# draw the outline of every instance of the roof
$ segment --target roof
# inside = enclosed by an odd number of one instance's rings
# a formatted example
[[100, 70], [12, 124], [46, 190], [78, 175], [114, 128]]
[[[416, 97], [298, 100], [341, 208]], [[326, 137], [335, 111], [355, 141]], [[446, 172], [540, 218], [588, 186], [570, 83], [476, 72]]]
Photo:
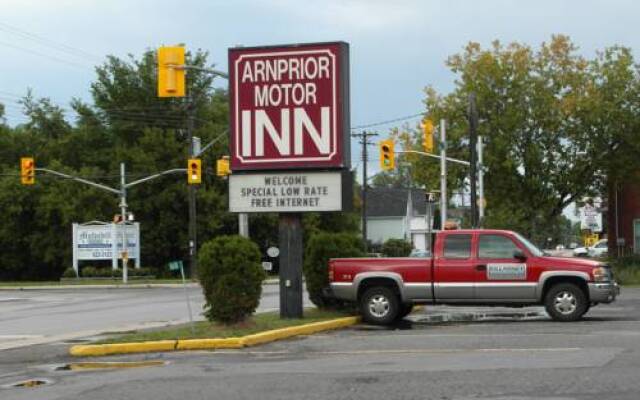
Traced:
[[407, 213], [407, 203], [409, 190], [411, 190], [413, 212], [413, 216], [422, 215], [426, 215], [426, 195], [424, 190], [418, 189], [396, 188], [371, 188], [367, 190], [367, 203], [366, 205], [368, 217], [404, 217]]

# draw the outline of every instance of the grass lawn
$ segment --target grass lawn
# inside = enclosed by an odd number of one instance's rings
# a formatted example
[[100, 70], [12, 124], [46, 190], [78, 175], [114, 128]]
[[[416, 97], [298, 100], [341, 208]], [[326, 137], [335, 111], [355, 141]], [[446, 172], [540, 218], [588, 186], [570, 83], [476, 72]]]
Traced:
[[192, 333], [190, 324], [177, 325], [165, 328], [137, 331], [114, 336], [96, 343], [114, 343], [177, 339], [212, 338], [223, 338], [243, 336], [265, 331], [349, 316], [349, 314], [342, 312], [320, 310], [313, 308], [305, 309], [304, 318], [300, 319], [280, 319], [279, 313], [275, 312], [256, 314], [242, 323], [229, 326], [205, 321], [195, 323], [195, 332]]

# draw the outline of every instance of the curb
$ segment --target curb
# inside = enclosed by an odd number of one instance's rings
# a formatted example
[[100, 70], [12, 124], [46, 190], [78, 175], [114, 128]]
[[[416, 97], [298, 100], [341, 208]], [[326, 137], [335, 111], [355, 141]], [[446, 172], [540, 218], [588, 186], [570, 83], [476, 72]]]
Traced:
[[236, 349], [258, 345], [302, 335], [308, 335], [319, 332], [344, 328], [359, 323], [362, 318], [353, 316], [318, 322], [284, 328], [262, 332], [241, 337], [200, 339], [170, 340], [94, 345], [74, 345], [69, 350], [69, 354], [73, 356], [103, 356], [117, 354], [130, 354], [152, 352], [162, 352], [188, 350]]

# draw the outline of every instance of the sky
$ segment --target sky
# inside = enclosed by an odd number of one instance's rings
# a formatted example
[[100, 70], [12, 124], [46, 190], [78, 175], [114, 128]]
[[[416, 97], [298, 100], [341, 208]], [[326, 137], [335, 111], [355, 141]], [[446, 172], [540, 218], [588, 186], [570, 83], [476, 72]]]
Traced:
[[[36, 97], [49, 97], [54, 103], [67, 107], [72, 97], [90, 100], [89, 87], [95, 77], [94, 67], [104, 61], [107, 55], [139, 57], [145, 50], [183, 42], [189, 49], [202, 49], [210, 52], [210, 60], [219, 70], [226, 70], [227, 48], [239, 45], [249, 46], [341, 40], [350, 43], [351, 79], [351, 125], [355, 127], [423, 112], [423, 88], [430, 84], [442, 93], [453, 89], [455, 77], [445, 66], [446, 58], [461, 51], [467, 42], [476, 41], [487, 47], [495, 38], [504, 43], [518, 41], [535, 47], [555, 34], [568, 34], [585, 56], [593, 56], [597, 50], [616, 44], [630, 47], [636, 55], [640, 42], [640, 2], [629, 0], [545, 0], [527, 1], [505, 0], [394, 0], [322, 0], [240, 0], [236, 1], [194, 0], [169, 1], [161, 0], [0, 0], [0, 46], [3, 61], [0, 65], [0, 102], [5, 104], [8, 124], [14, 125], [25, 120], [16, 101], [30, 87]], [[352, 154], [353, 163], [358, 164], [360, 150], [354, 146]], [[393, 124], [376, 126], [382, 136]], [[226, 86], [226, 81], [218, 81], [217, 85]], [[417, 123], [417, 117], [406, 122]]]

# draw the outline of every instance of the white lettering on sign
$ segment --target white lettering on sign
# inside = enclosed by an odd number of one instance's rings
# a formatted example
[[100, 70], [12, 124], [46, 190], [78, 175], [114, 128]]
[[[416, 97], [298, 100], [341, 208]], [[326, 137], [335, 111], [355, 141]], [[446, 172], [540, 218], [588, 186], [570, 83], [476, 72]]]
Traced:
[[[330, 112], [329, 107], [322, 107], [320, 130], [315, 126], [309, 116], [303, 108], [293, 108], [294, 154], [299, 155], [304, 154], [304, 142], [303, 133], [307, 132], [320, 154], [330, 154], [330, 139], [331, 135]], [[264, 156], [265, 133], [278, 150], [281, 155], [291, 155], [290, 130], [290, 109], [283, 108], [281, 112], [280, 124], [281, 132], [277, 131], [272, 121], [264, 110], [256, 110], [254, 114], [255, 120], [253, 126], [255, 126], [255, 156]], [[242, 156], [251, 156], [251, 138], [252, 130], [251, 111], [246, 110], [242, 112], [243, 130], [243, 139]]]
[[263, 60], [263, 59], [253, 60], [245, 63], [242, 74], [242, 83], [249, 82], [253, 83], [258, 82], [269, 82], [286, 80], [325, 79], [330, 79], [329, 67], [330, 61], [327, 56], [320, 56], [318, 57], [296, 58]]
[[233, 175], [229, 176], [229, 207], [231, 212], [275, 212], [298, 211], [336, 211], [341, 209], [342, 197], [342, 177], [340, 172], [326, 172], [322, 173], [269, 174]]

